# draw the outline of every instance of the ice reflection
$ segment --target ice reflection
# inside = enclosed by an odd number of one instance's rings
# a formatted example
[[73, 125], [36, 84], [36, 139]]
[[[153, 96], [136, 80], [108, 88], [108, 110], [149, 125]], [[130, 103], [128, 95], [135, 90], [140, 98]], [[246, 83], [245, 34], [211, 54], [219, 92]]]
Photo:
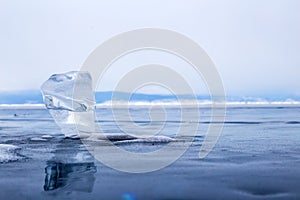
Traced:
[[67, 190], [71, 191], [92, 192], [95, 179], [94, 175], [96, 172], [96, 167], [93, 162], [87, 163], [63, 163], [49, 162], [45, 169], [45, 179], [44, 190], [47, 191], [54, 190], [58, 188], [64, 188]]

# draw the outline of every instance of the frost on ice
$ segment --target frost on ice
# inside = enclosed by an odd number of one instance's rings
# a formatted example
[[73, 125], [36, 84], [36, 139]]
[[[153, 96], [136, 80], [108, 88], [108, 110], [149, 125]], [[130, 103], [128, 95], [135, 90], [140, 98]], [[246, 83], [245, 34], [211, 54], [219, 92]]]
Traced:
[[61, 130], [65, 135], [67, 137], [75, 138], [79, 137], [78, 133], [80, 133], [80, 137], [87, 137], [90, 133], [94, 132], [95, 126], [95, 118], [94, 114], [95, 108], [95, 100], [94, 93], [92, 87], [92, 80], [90, 74], [87, 72], [76, 71], [72, 71], [67, 73], [61, 74], [55, 74], [50, 77], [41, 87], [43, 95], [43, 99], [46, 107], [54, 119], [56, 123], [61, 129]]

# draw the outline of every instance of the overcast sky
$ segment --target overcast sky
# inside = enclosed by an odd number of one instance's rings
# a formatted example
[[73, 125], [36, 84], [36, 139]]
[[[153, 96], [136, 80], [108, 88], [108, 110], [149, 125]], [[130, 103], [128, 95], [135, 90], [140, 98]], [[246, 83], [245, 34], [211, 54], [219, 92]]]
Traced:
[[[0, 0], [0, 91], [36, 89], [52, 74], [66, 72], [72, 70], [79, 70], [90, 53], [100, 44], [114, 35], [137, 28], [150, 27], [169, 29], [182, 33], [198, 43], [205, 50], [215, 63], [223, 80], [227, 95], [258, 95], [263, 94], [286, 95], [300, 95], [300, 1], [296, 0], [242, 0], [213, 0], [201, 1], [149, 0], [89, 1], [63, 1], [59, 0], [39, 1]], [[108, 77], [112, 79], [117, 79], [117, 75], [112, 74]], [[106, 81], [107, 90], [110, 90], [109, 81]]]

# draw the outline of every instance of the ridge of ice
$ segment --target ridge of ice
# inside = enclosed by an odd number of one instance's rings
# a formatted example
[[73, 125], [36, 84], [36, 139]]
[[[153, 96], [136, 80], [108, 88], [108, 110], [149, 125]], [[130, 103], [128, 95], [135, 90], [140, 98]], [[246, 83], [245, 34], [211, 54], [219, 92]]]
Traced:
[[[54, 74], [41, 86], [44, 102], [46, 107], [65, 136], [69, 138], [87, 138], [91, 140], [107, 140], [120, 141], [124, 140], [134, 142], [145, 142], [164, 143], [173, 141], [173, 139], [165, 136], [148, 136], [150, 137], [140, 136], [122, 135], [118, 134], [106, 137], [101, 134], [97, 134], [95, 130], [95, 108], [96, 104], [95, 99], [94, 92], [92, 88], [92, 80], [91, 76], [88, 72], [76, 71], [73, 71], [62, 74]], [[32, 138], [36, 140], [44, 140], [47, 138]], [[80, 136], [76, 133], [80, 133]]]
[[13, 161], [19, 160], [21, 157], [17, 155], [17, 151], [21, 149], [20, 147], [14, 145], [8, 144], [0, 144], [0, 163], [3, 163]]

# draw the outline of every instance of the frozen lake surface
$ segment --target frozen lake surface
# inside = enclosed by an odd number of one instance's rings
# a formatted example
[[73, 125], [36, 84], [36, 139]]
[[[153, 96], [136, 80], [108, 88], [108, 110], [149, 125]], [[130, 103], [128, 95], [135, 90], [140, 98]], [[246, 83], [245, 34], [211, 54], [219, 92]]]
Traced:
[[[137, 199], [300, 199], [300, 107], [273, 106], [271, 107], [234, 107], [228, 108], [223, 132], [217, 144], [211, 153], [204, 159], [199, 159], [198, 155], [209, 123], [209, 109], [204, 108], [200, 109], [201, 118], [194, 142], [181, 158], [166, 168], [153, 172], [141, 174], [133, 174], [116, 171], [95, 160], [80, 140], [66, 139], [59, 129], [46, 109], [37, 108], [33, 109], [10, 108], [8, 107], [0, 109], [0, 199], [122, 199], [126, 200]], [[169, 108], [165, 110], [168, 116], [161, 134], [170, 137], [174, 137], [178, 126], [189, 126], [190, 122], [180, 121], [177, 108]], [[109, 108], [97, 108], [97, 120], [106, 134], [114, 134], [123, 132], [115, 123]], [[165, 143], [133, 142], [115, 141], [117, 146], [126, 150], [135, 152], [156, 150], [162, 147]], [[149, 115], [145, 114], [149, 109], [140, 106], [130, 110], [135, 125], [146, 126], [149, 122]], [[123, 126], [131, 122], [121, 121]], [[157, 123], [158, 127], [162, 122], [152, 122]], [[192, 113], [193, 108], [189, 108]]]

